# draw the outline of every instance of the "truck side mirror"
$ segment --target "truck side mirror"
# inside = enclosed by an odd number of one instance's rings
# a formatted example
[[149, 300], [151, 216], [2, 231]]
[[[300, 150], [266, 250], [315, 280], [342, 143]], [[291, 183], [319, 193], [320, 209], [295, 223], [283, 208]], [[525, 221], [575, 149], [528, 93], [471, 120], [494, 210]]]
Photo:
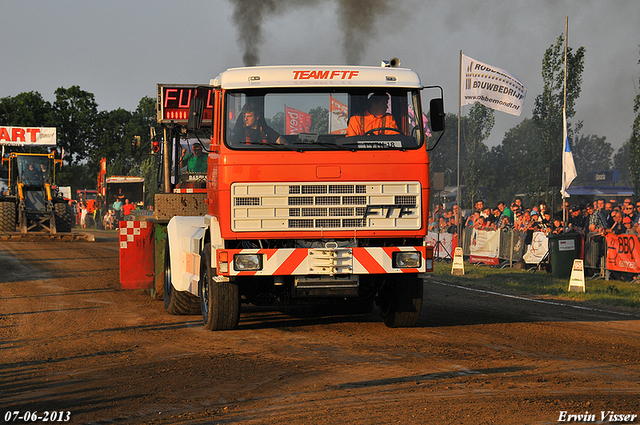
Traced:
[[188, 121], [186, 126], [188, 131], [195, 131], [200, 129], [202, 124], [203, 119], [204, 103], [204, 99], [197, 97], [193, 97], [191, 100]]
[[445, 122], [444, 103], [442, 98], [435, 98], [430, 100], [430, 126], [432, 131], [439, 132], [444, 130], [445, 126]]

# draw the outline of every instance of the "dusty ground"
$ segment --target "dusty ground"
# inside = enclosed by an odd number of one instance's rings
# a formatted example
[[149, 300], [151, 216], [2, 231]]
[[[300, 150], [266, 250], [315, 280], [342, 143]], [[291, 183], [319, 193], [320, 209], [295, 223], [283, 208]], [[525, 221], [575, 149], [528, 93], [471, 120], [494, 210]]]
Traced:
[[601, 411], [640, 415], [640, 316], [506, 297], [441, 284], [430, 279], [425, 286], [426, 302], [418, 328], [388, 330], [380, 320], [377, 308], [371, 315], [347, 316], [318, 309], [294, 309], [290, 311], [244, 306], [238, 330], [214, 333], [202, 329], [199, 316], [169, 316], [160, 303], [141, 291], [123, 291], [118, 288], [118, 239], [101, 235], [93, 242], [0, 242], [0, 419], [9, 411], [70, 412], [70, 423], [129, 424], [276, 423], [305, 424], [549, 424], [574, 415], [596, 415], [575, 423], [601, 422]]

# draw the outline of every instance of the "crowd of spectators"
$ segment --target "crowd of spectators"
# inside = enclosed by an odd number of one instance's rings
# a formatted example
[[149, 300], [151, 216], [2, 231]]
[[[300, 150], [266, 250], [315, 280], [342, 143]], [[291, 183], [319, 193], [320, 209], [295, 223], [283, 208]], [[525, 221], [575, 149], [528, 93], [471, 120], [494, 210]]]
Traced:
[[487, 207], [482, 200], [476, 202], [473, 211], [467, 212], [460, 209], [454, 204], [451, 209], [445, 209], [440, 205], [436, 205], [429, 219], [429, 231], [444, 233], [457, 233], [459, 221], [463, 226], [484, 230], [512, 229], [522, 232], [541, 231], [547, 233], [563, 233], [567, 232], [612, 234], [640, 234], [640, 200], [634, 203], [631, 198], [626, 198], [620, 206], [613, 198], [607, 202], [602, 198], [586, 205], [578, 205], [570, 206], [566, 202], [566, 226], [563, 217], [563, 210], [552, 212], [544, 202], [529, 208], [524, 207], [521, 199], [517, 198], [510, 205], [500, 201], [494, 208]]
[[113, 203], [109, 205], [102, 201], [100, 196], [98, 200], [94, 199], [89, 199], [85, 201], [81, 196], [78, 202], [70, 201], [74, 209], [76, 224], [83, 229], [90, 228], [95, 226], [97, 229], [118, 230], [119, 225], [119, 221], [129, 221], [134, 220], [133, 211], [142, 208], [142, 204], [138, 205], [132, 203], [122, 195], [118, 195]]

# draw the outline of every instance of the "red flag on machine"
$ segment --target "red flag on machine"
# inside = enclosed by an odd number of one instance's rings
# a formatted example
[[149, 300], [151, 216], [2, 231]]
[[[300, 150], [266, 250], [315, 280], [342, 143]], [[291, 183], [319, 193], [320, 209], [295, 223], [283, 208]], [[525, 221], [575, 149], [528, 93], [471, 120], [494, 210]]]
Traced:
[[311, 124], [311, 115], [307, 113], [301, 111], [287, 106], [285, 106], [286, 115], [285, 126], [285, 134], [289, 135], [303, 133], [309, 133]]
[[348, 110], [347, 106], [338, 101], [331, 96], [330, 97], [330, 134], [346, 134], [347, 128], [347, 124]]

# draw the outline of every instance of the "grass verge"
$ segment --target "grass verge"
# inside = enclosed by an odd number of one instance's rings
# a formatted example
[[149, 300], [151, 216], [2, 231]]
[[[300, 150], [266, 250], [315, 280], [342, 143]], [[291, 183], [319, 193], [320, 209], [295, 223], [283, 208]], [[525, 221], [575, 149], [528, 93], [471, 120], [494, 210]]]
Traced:
[[554, 279], [552, 274], [541, 271], [534, 272], [509, 268], [502, 269], [485, 266], [478, 266], [464, 262], [464, 276], [455, 276], [451, 274], [452, 262], [436, 261], [434, 268], [434, 272], [428, 275], [442, 282], [464, 286], [498, 290], [510, 294], [536, 296], [540, 297], [584, 302], [594, 306], [605, 307], [620, 307], [633, 309], [636, 313], [640, 312], [640, 279], [637, 283], [620, 280], [611, 280], [607, 281], [603, 279], [589, 280], [590, 274], [585, 273], [585, 293], [573, 292], [568, 292], [569, 279]]

